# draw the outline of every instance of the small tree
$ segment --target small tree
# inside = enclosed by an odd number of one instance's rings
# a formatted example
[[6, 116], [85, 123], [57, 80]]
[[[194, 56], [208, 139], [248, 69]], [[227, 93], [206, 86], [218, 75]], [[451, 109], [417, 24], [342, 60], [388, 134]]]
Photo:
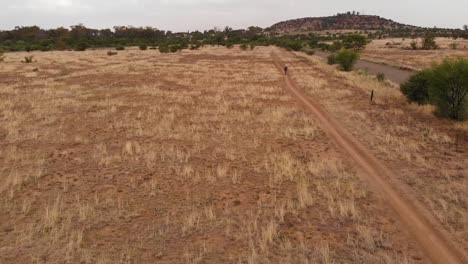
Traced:
[[353, 67], [359, 58], [359, 54], [356, 52], [352, 50], [346, 49], [342, 49], [336, 56], [336, 60], [341, 67], [343, 71], [350, 71], [354, 68]]
[[448, 59], [441, 63], [433, 67], [430, 79], [429, 93], [432, 101], [434, 102], [437, 107], [437, 113], [443, 116], [458, 120], [462, 120], [467, 115], [468, 99], [468, 60], [463, 58], [457, 59]]
[[365, 36], [357, 34], [353, 34], [345, 37], [343, 41], [343, 47], [345, 47], [347, 49], [351, 49], [355, 51], [359, 51], [364, 49], [368, 42], [367, 43], [367, 39]]
[[240, 48], [242, 51], [246, 51], [248, 49], [248, 45], [244, 43], [245, 44], [241, 44], [240, 47]]
[[468, 31], [468, 25], [464, 25], [463, 28], [465, 31]]
[[410, 48], [413, 50], [417, 50], [418, 49], [418, 45], [417, 41], [412, 41], [410, 44]]
[[432, 50], [437, 49], [439, 48], [436, 42], [435, 41], [435, 37], [431, 34], [426, 34], [422, 41], [422, 45], [421, 49], [426, 50]]

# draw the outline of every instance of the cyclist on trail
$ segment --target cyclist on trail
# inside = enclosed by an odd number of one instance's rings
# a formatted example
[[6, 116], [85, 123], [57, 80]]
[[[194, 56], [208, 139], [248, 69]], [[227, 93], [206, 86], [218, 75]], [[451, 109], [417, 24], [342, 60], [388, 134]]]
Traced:
[[284, 70], [284, 74], [287, 75], [288, 71], [288, 67], [289, 66], [285, 65]]

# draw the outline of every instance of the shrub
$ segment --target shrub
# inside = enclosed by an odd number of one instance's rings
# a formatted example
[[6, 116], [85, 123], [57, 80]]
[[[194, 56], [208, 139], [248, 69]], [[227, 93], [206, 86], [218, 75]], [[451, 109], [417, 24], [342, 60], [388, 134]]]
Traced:
[[385, 74], [381, 73], [378, 73], [376, 76], [376, 77], [379, 83], [380, 82], [384, 82], [385, 80]]
[[355, 51], [359, 51], [364, 49], [368, 42], [367, 43], [367, 39], [365, 36], [356, 34], [352, 34], [345, 37], [342, 42], [344, 47], [347, 49], [351, 49]]
[[352, 50], [346, 49], [342, 49], [336, 56], [336, 60], [339, 65], [341, 66], [342, 70], [346, 71], [350, 71], [354, 68], [353, 67], [359, 58], [359, 54], [356, 52]]
[[200, 44], [191, 44], [190, 46], [190, 50], [198, 50], [200, 48]]
[[228, 49], [232, 49], [234, 46], [234, 44], [232, 43], [227, 43], [226, 46]]
[[409, 80], [402, 84], [401, 83], [400, 89], [402, 93], [406, 96], [409, 101], [415, 102], [419, 104], [424, 104], [429, 103], [429, 84], [430, 72], [427, 70], [418, 73], [411, 76]]
[[52, 48], [52, 46], [41, 46], [39, 49], [40, 51], [45, 52], [50, 51]]
[[164, 44], [165, 45], [160, 45], [159, 47], [159, 51], [162, 53], [169, 53], [170, 51], [169, 46]]
[[327, 62], [329, 65], [333, 65], [337, 63], [336, 56], [336, 54], [332, 53], [334, 54], [330, 54], [327, 58]]
[[343, 47], [343, 43], [339, 41], [335, 41], [335, 42], [327, 47], [328, 49], [328, 51], [335, 52], [341, 50]]
[[4, 53], [1, 49], [0, 51], [0, 62], [3, 62], [5, 58]]
[[75, 48], [75, 51], [84, 51], [88, 48], [88, 44], [84, 42], [81, 42], [77, 44]]
[[307, 55], [311, 55], [311, 56], [315, 54], [315, 51], [313, 50], [303, 50], [305, 54], [306, 52]]
[[418, 48], [418, 44], [417, 41], [412, 41], [410, 44], [410, 49], [415, 50], [419, 49]]
[[25, 63], [32, 63], [33, 61], [34, 56], [26, 56], [22, 62]]
[[255, 44], [250, 44], [250, 50], [254, 50], [256, 46]]
[[118, 53], [117, 52], [109, 51], [108, 50], [107, 55], [110, 56], [117, 55]]
[[241, 44], [240, 47], [240, 48], [242, 51], [246, 51], [248, 49], [248, 45], [244, 43], [245, 44]]
[[125, 50], [125, 47], [123, 46], [117, 46], [115, 49], [119, 51]]
[[468, 60], [463, 58], [456, 59], [448, 59], [437, 65], [433, 66], [430, 77], [429, 91], [430, 99], [437, 107], [437, 113], [442, 116], [451, 118], [457, 120], [461, 120], [465, 118], [468, 111], [468, 64]]
[[432, 50], [437, 49], [439, 48], [435, 41], [435, 37], [434, 36], [430, 34], [426, 34], [422, 41], [422, 45], [421, 49], [426, 50]]
[[143, 51], [148, 49], [148, 46], [146, 45], [141, 45], [140, 44], [139, 49]]
[[170, 48], [170, 52], [174, 53], [180, 50], [182, 50], [181, 46], [177, 44], [175, 45], [171, 45]]

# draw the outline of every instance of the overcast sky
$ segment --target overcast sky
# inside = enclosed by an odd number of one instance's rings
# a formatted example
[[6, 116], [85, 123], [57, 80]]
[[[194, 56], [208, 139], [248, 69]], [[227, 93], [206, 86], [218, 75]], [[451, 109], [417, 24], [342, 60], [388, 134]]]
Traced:
[[116, 25], [151, 26], [166, 30], [181, 31], [210, 29], [215, 26], [222, 27], [228, 25], [234, 28], [245, 28], [252, 25], [266, 27], [283, 20], [303, 17], [332, 15], [341, 12], [355, 10], [365, 14], [376, 14], [403, 23], [429, 27], [433, 26], [459, 28], [468, 23], [468, 0], [370, 0], [272, 0], [15, 0], [0, 0], [0, 30], [12, 29], [17, 26], [37, 25], [46, 28], [51, 28], [74, 25], [80, 23], [93, 28], [110, 28]]

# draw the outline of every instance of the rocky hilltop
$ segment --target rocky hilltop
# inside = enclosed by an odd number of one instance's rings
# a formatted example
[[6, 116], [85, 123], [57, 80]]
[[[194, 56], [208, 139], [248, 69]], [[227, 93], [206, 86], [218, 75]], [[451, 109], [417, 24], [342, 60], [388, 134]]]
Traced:
[[369, 15], [361, 15], [358, 13], [353, 13], [349, 12], [344, 14], [339, 14], [334, 16], [324, 17], [314, 17], [295, 19], [277, 23], [266, 29], [268, 31], [272, 33], [286, 33], [297, 32], [312, 31], [335, 30], [343, 30], [347, 29], [360, 30], [371, 30], [394, 29], [415, 29], [419, 27], [399, 23], [392, 20], [386, 19], [379, 16]]

